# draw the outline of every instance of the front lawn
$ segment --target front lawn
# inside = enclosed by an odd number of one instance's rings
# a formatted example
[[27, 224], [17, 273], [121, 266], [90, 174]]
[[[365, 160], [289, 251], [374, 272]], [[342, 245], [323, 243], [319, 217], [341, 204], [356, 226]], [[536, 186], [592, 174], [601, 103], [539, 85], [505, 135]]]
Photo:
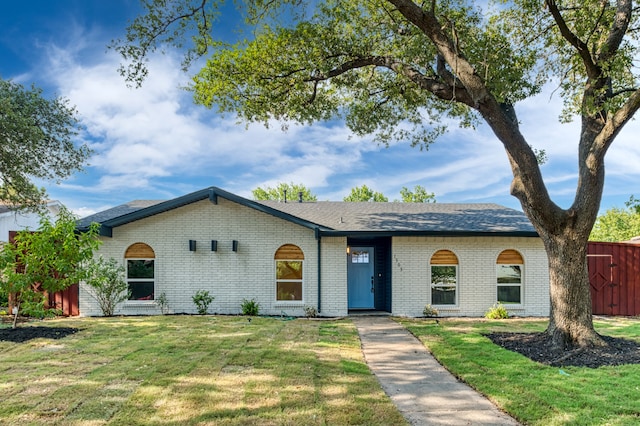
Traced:
[[72, 327], [79, 330], [61, 339], [35, 339], [20, 343], [0, 341], [0, 422], [4, 425], [233, 425], [345, 425], [349, 424], [388, 425], [406, 424], [402, 416], [386, 396], [365, 364], [356, 330], [351, 321], [312, 321], [301, 319], [286, 321], [270, 318], [225, 317], [209, 316], [155, 316], [145, 317], [63, 319], [27, 324], [22, 326]]
[[[551, 367], [535, 362], [517, 353], [506, 350], [494, 344], [484, 335], [493, 332], [525, 332], [544, 331], [547, 321], [514, 319], [491, 321], [480, 319], [441, 319], [438, 324], [432, 319], [401, 319], [401, 323], [422, 340], [425, 345], [447, 369], [485, 395], [521, 422], [528, 425], [640, 425], [640, 364], [602, 367], [596, 369], [583, 367]], [[613, 318], [594, 321], [596, 328], [601, 334], [640, 341], [640, 319]]]

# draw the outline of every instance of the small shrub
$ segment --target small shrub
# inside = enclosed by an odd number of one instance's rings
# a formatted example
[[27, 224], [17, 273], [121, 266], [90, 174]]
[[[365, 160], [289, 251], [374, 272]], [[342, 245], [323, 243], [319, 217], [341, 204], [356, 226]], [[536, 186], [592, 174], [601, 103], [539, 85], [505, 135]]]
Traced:
[[155, 299], [155, 303], [160, 309], [162, 314], [164, 314], [168, 313], [169, 309], [168, 300], [165, 292], [163, 292]]
[[206, 290], [198, 290], [192, 298], [193, 301], [197, 308], [198, 314], [203, 315], [207, 314], [209, 304], [216, 298], [212, 295]]
[[305, 306], [304, 308], [305, 316], [308, 318], [313, 318], [317, 317], [317, 309], [313, 306]]
[[428, 304], [424, 307], [423, 314], [426, 317], [437, 317], [439, 314], [439, 312], [437, 308], [433, 307], [429, 304]]
[[39, 293], [35, 293], [28, 299], [23, 301], [20, 306], [20, 311], [22, 315], [27, 316], [39, 319], [52, 318], [63, 313], [60, 309], [50, 308], [46, 308], [45, 305], [46, 300], [43, 294]]
[[241, 310], [243, 315], [256, 316], [259, 314], [259, 303], [255, 301], [255, 299], [248, 300], [244, 298], [241, 304]]
[[124, 267], [116, 260], [112, 258], [106, 261], [101, 257], [96, 260], [91, 260], [87, 267], [87, 275], [85, 282], [91, 289], [89, 293], [97, 302], [104, 316], [113, 316], [117, 305], [129, 299], [130, 293], [128, 284], [124, 278]]
[[485, 314], [485, 318], [490, 319], [507, 319], [509, 316], [507, 309], [500, 303], [497, 303], [492, 306]]

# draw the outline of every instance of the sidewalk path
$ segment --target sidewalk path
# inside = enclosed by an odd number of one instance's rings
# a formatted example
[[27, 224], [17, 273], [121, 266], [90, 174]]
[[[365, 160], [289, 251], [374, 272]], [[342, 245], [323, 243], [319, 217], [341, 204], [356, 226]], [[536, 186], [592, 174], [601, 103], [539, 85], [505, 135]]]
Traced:
[[357, 316], [351, 318], [356, 326], [362, 342], [363, 352], [367, 363], [380, 382], [382, 387], [405, 417], [413, 425], [492, 425], [520, 425], [514, 419], [502, 412], [486, 398], [458, 380], [436, 361], [419, 340], [409, 333], [404, 327], [387, 317]]

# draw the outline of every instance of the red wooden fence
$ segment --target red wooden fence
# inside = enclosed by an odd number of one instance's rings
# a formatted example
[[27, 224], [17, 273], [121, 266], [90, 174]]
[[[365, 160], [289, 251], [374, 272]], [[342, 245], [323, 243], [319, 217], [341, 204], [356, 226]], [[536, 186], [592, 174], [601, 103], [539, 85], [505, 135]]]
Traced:
[[49, 307], [59, 309], [61, 310], [63, 316], [77, 316], [80, 314], [79, 307], [79, 284], [75, 284], [62, 291], [51, 294], [49, 294]]
[[625, 243], [589, 242], [588, 249], [588, 267], [592, 300], [592, 308], [593, 314], [604, 315], [614, 315], [635, 316], [640, 315], [640, 245]]

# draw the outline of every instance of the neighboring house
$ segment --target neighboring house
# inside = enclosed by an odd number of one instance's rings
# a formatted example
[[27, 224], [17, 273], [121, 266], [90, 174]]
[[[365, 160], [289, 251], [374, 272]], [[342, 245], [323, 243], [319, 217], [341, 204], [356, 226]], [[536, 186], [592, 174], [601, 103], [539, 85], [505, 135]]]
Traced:
[[[209, 309], [209, 313], [238, 314], [243, 299], [256, 299], [262, 314], [303, 316], [305, 306], [314, 306], [322, 316], [342, 316], [356, 310], [378, 310], [396, 315], [421, 316], [426, 303], [435, 306], [442, 316], [482, 316], [495, 302], [502, 301], [514, 316], [545, 316], [549, 314], [549, 278], [546, 254], [542, 242], [523, 213], [494, 204], [299, 202], [287, 203], [249, 200], [215, 187], [210, 187], [169, 201], [134, 202], [79, 220], [79, 229], [86, 229], [93, 220], [100, 223], [103, 243], [97, 255], [119, 259], [125, 265], [132, 298], [120, 305], [117, 314], [128, 315], [160, 314], [160, 310], [154, 300], [164, 293], [172, 313], [196, 313], [192, 297], [199, 290], [207, 290], [216, 297]], [[85, 286], [80, 286], [80, 315], [101, 315], [98, 307]]]
[[[10, 206], [0, 203], [0, 242], [9, 242], [9, 232], [22, 230], [26, 229], [35, 230], [39, 227], [40, 221], [40, 217], [37, 213], [17, 211]], [[46, 212], [52, 220], [56, 219], [63, 205], [59, 201], [53, 200], [46, 203]]]

